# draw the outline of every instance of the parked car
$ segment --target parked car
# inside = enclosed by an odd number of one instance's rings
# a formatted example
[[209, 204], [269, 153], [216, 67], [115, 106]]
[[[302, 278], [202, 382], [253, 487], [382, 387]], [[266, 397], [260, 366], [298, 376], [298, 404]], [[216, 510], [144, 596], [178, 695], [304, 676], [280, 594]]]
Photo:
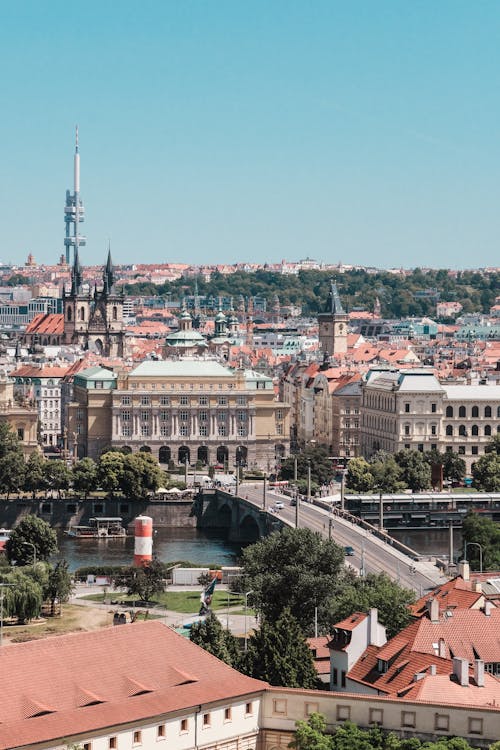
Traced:
[[354, 556], [355, 554], [354, 548], [351, 546], [345, 546], [344, 548], [345, 556]]
[[275, 502], [274, 507], [275, 510], [280, 510], [284, 508], [284, 503], [280, 501], [276, 501], [278, 502]]

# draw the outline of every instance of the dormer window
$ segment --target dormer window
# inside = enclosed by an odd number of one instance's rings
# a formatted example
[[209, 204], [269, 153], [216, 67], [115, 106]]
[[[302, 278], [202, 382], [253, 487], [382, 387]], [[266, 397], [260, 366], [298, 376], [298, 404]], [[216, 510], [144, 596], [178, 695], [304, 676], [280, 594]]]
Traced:
[[378, 659], [377, 662], [377, 671], [381, 674], [387, 673], [388, 669], [388, 662], [382, 659]]

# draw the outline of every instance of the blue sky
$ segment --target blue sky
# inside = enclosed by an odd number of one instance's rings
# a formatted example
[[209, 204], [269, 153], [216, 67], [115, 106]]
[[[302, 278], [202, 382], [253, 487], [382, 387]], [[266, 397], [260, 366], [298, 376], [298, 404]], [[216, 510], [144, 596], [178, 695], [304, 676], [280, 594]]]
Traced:
[[31, 250], [40, 262], [55, 262], [63, 249], [63, 208], [66, 188], [71, 187], [75, 122], [80, 125], [81, 189], [86, 209], [84, 263], [101, 262], [109, 237], [115, 262], [154, 261], [210, 262], [269, 261], [306, 257], [387, 267], [422, 265], [464, 267], [500, 264], [500, 2], [448, 0], [336, 2], [279, 0], [226, 1], [87, 0], [80, 3], [0, 0], [0, 56], [2, 107], [0, 122], [0, 259], [20, 263]]

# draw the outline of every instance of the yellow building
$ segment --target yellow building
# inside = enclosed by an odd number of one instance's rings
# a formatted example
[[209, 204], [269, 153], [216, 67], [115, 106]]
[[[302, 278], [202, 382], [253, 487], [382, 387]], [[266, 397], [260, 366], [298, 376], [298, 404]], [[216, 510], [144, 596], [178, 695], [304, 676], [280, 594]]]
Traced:
[[289, 453], [288, 405], [276, 400], [272, 378], [250, 370], [233, 370], [213, 360], [183, 359], [179, 360], [143, 362], [129, 372], [116, 373], [103, 368], [90, 368], [79, 373], [74, 378], [73, 400], [68, 410], [68, 433], [70, 448], [76, 446], [76, 455], [98, 458], [103, 449], [109, 446], [149, 451], [165, 464], [170, 462], [209, 465], [220, 464], [231, 470], [237, 464], [273, 472], [281, 458]]
[[0, 422], [4, 422], [8, 423], [17, 435], [20, 441], [25, 458], [38, 449], [37, 433], [38, 417], [36, 406], [30, 406], [28, 401], [23, 399], [24, 403], [14, 398], [14, 381], [9, 379], [4, 375], [0, 375]]

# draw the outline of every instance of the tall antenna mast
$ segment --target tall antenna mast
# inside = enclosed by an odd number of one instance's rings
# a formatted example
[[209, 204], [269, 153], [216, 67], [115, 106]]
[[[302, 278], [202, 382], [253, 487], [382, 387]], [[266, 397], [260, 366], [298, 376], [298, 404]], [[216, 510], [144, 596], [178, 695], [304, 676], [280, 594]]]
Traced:
[[75, 136], [74, 175], [73, 194], [68, 189], [66, 192], [66, 202], [64, 210], [65, 230], [65, 236], [64, 243], [65, 247], [66, 263], [70, 264], [70, 257], [71, 249], [73, 246], [73, 260], [78, 254], [78, 247], [86, 245], [86, 238], [79, 233], [79, 223], [84, 222], [84, 207], [80, 195], [80, 168], [79, 137], [78, 126], [77, 124]]

